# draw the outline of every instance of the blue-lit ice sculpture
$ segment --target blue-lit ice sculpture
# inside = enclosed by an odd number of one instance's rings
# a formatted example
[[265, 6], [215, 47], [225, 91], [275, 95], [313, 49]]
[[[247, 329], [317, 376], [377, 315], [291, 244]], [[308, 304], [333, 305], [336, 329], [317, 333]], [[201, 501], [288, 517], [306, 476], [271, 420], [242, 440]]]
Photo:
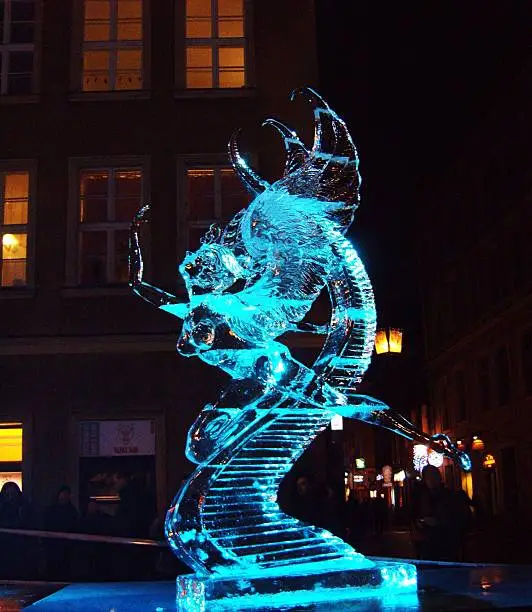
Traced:
[[[284, 177], [270, 185], [248, 166], [239, 152], [236, 133], [229, 142], [229, 156], [235, 171], [255, 198], [222, 229], [212, 227], [195, 253], [188, 253], [179, 268], [189, 297], [186, 303], [144, 281], [139, 225], [147, 219], [148, 206], [141, 210], [132, 225], [130, 262], [132, 287], [138, 295], [184, 321], [177, 348], [183, 356], [195, 356], [230, 373], [232, 383], [215, 404], [205, 406], [188, 433], [186, 456], [199, 466], [177, 494], [166, 520], [166, 536], [176, 555], [197, 572], [194, 576], [178, 577], [178, 609], [202, 609], [209, 600], [209, 610], [229, 606], [258, 608], [262, 605], [287, 605], [291, 596], [298, 603], [356, 597], [362, 594], [416, 590], [415, 567], [407, 564], [375, 565], [338, 537], [283, 513], [277, 504], [277, 491], [282, 478], [335, 414], [378, 424], [454, 457], [467, 470], [469, 458], [442, 436], [437, 439], [419, 432], [408, 421], [379, 401], [355, 392], [370, 362], [377, 319], [371, 283], [355, 249], [345, 237], [359, 200], [358, 156], [345, 124], [316, 92], [306, 87], [291, 94], [304, 96], [314, 108], [315, 140], [309, 152], [292, 129], [271, 118], [264, 122], [282, 135], [287, 157]], [[297, 331], [324, 334], [324, 346], [312, 369], [296, 361], [278, 338], [285, 333]], [[333, 309], [329, 324], [317, 327], [303, 321], [324, 286], [328, 291]]]

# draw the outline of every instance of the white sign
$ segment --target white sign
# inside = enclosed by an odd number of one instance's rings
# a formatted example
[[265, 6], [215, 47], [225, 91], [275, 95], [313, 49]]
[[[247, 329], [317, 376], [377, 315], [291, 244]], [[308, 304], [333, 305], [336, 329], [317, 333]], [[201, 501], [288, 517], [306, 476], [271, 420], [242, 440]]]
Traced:
[[331, 430], [343, 430], [343, 417], [340, 415], [336, 414], [332, 417], [331, 422]]
[[80, 422], [80, 456], [87, 457], [122, 456], [155, 455], [155, 420], [141, 420], [119, 421], [109, 420], [107, 421], [86, 421]]

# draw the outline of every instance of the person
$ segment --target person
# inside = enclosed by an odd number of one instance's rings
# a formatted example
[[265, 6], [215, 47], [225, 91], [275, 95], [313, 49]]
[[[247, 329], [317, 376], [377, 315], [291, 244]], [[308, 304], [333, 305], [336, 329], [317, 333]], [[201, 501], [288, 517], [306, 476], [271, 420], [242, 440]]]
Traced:
[[[109, 579], [113, 574], [113, 555], [109, 553], [109, 545], [98, 542], [84, 542], [77, 547], [80, 552], [80, 560], [79, 567], [81, 576], [83, 580], [98, 581]], [[89, 499], [85, 512], [79, 522], [79, 532], [91, 535], [112, 535], [113, 520], [111, 516], [102, 511], [100, 507], [96, 501]]]
[[[30, 544], [28, 539], [17, 535], [5, 534], [0, 534], [0, 578], [20, 579], [25, 577], [25, 573], [30, 572], [31, 565], [30, 560]], [[7, 481], [0, 491], [0, 527], [10, 529], [28, 529], [31, 525], [31, 513], [29, 504], [24, 497], [19, 485], [12, 481]]]
[[465, 518], [463, 510], [463, 503], [457, 495], [443, 485], [441, 474], [436, 466], [428, 465], [422, 469], [422, 482], [413, 490], [411, 533], [411, 538], [419, 559], [424, 559], [448, 561], [457, 560], [460, 554], [460, 544]]
[[[74, 532], [78, 525], [78, 513], [71, 500], [71, 490], [67, 485], [63, 485], [59, 489], [52, 504], [45, 509], [43, 525], [46, 531]], [[67, 539], [45, 539], [46, 570], [47, 578], [53, 580], [71, 580], [71, 563], [73, 548], [73, 543]]]

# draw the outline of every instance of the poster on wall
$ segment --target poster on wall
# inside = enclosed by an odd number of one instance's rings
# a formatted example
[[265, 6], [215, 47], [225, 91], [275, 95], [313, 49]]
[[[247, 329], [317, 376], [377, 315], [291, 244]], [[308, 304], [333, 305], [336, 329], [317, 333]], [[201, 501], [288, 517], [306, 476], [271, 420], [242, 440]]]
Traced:
[[132, 420], [126, 421], [107, 420], [103, 421], [80, 421], [80, 457], [103, 457], [155, 455], [155, 420]]

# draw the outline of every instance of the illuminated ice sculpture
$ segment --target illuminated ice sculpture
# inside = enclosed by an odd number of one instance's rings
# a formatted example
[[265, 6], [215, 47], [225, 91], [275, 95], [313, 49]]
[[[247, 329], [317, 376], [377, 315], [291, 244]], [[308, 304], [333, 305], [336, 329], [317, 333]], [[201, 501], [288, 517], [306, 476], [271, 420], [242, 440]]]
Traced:
[[[178, 577], [177, 609], [190, 610], [275, 606], [413, 591], [417, 588], [415, 567], [408, 564], [376, 564], [327, 531], [284, 514], [277, 502], [278, 485], [299, 457], [336, 414], [386, 427], [459, 460], [465, 469], [469, 459], [441, 435], [437, 440], [416, 430], [408, 421], [380, 401], [356, 392], [372, 354], [376, 324], [375, 306], [371, 284], [357, 252], [345, 237], [359, 201], [358, 155], [345, 124], [316, 92], [306, 87], [291, 94], [305, 97], [314, 109], [315, 133], [313, 148], [308, 151], [293, 130], [273, 118], [264, 122], [282, 135], [286, 150], [285, 176], [271, 185], [248, 166], [239, 152], [236, 133], [229, 142], [229, 156], [235, 171], [255, 199], [223, 228], [212, 227], [195, 253], [187, 253], [179, 268], [189, 297], [186, 302], [144, 281], [139, 229], [148, 216], [148, 206], [141, 210], [132, 224], [130, 262], [131, 284], [135, 292], [152, 304], [184, 320], [177, 348], [183, 356], [194, 356], [229, 373], [233, 381], [216, 403], [205, 406], [188, 433], [186, 456], [199, 466], [179, 491], [166, 517], [166, 536], [175, 554], [195, 571], [194, 575]], [[323, 349], [311, 369], [298, 362], [278, 338], [289, 331], [323, 334]], [[330, 297], [332, 314], [327, 325], [314, 325], [303, 321], [324, 286]]]

